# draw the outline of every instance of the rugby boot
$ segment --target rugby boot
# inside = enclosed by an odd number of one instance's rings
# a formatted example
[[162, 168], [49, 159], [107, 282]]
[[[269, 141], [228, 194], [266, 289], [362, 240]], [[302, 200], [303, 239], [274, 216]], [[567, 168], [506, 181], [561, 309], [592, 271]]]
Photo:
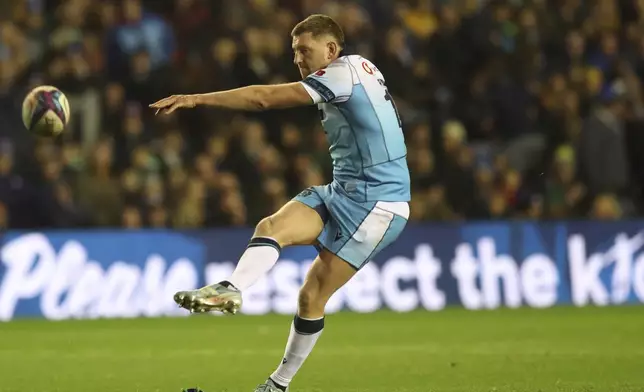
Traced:
[[284, 390], [280, 388], [274, 383], [272, 379], [269, 378], [265, 383], [259, 385], [255, 388], [254, 392], [289, 392], [289, 388], [288, 387]]
[[182, 291], [177, 292], [174, 296], [174, 300], [179, 306], [188, 310], [192, 313], [201, 313], [215, 311], [219, 311], [225, 314], [231, 315], [236, 314], [242, 305], [242, 296], [240, 291], [226, 287], [220, 283], [216, 283], [196, 290]]

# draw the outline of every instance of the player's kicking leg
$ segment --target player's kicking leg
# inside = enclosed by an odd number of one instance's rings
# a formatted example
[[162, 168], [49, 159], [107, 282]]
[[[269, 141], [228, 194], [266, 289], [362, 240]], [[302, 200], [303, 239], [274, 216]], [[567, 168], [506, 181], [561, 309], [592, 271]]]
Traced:
[[294, 245], [306, 245], [313, 244], [323, 229], [323, 222], [318, 212], [314, 209], [297, 201], [291, 201], [286, 204], [275, 214], [262, 220], [256, 227], [254, 234], [239, 261], [232, 275], [227, 280], [204, 287], [197, 290], [181, 291], [175, 294], [174, 299], [176, 303], [192, 312], [199, 312], [220, 311], [227, 314], [235, 314], [240, 308], [242, 304], [241, 292], [250, 287], [266, 274], [276, 263], [283, 247]]
[[298, 311], [292, 323], [284, 356], [280, 364], [267, 381], [256, 388], [255, 392], [286, 392], [289, 384], [313, 349], [324, 328], [324, 311], [326, 304], [331, 296], [354, 276], [357, 270], [346, 262], [325, 249], [321, 251], [309, 270], [299, 294], [298, 303]]

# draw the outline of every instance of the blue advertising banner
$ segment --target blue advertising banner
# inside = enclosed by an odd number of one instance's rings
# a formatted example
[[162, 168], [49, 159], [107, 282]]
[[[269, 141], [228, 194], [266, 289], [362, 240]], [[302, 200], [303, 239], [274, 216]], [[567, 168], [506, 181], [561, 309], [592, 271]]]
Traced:
[[196, 286], [203, 277], [205, 249], [204, 243], [199, 239], [172, 232], [121, 232], [117, 231], [71, 232], [62, 232], [48, 233], [9, 233], [4, 236], [0, 253], [0, 320], [9, 320], [15, 317], [45, 317], [49, 319], [152, 316], [180, 314], [172, 299], [173, 293], [182, 288]]
[[[644, 303], [644, 221], [622, 222], [555, 222], [551, 223], [495, 222], [460, 224], [409, 225], [398, 241], [381, 252], [344, 287], [333, 296], [327, 307], [327, 314], [339, 311], [372, 312], [382, 308], [403, 312], [419, 309], [438, 311], [450, 304], [470, 309], [492, 309], [500, 307], [547, 307], [563, 304], [599, 306]], [[223, 279], [231, 273], [252, 232], [246, 229], [183, 232], [169, 231], [61, 231], [41, 233], [10, 232], [1, 237], [0, 260], [0, 321], [23, 317], [42, 317], [51, 319], [113, 317], [184, 316], [188, 314], [173, 303], [172, 296], [176, 291], [193, 288]], [[242, 314], [265, 314], [271, 312], [290, 314], [295, 311], [299, 287], [316, 253], [314, 247], [289, 247], [282, 252], [280, 260], [267, 276], [245, 292]]]

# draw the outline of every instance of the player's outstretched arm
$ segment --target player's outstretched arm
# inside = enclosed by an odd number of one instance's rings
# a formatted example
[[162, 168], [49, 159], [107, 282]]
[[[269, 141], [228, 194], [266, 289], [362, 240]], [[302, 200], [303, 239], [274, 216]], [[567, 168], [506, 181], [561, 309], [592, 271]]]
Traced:
[[184, 95], [174, 95], [149, 105], [152, 109], [157, 109], [157, 113], [169, 114], [180, 108], [193, 108], [197, 105], [237, 110], [255, 111], [311, 105], [315, 102], [300, 82], [293, 83], [270, 85], [256, 85], [224, 91], [204, 94]]

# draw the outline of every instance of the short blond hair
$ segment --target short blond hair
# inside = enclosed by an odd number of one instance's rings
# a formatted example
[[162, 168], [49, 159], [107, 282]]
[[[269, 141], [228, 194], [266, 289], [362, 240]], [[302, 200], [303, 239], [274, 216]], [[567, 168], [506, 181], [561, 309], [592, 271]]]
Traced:
[[321, 35], [327, 34], [333, 37], [337, 42], [340, 47], [343, 47], [345, 38], [343, 30], [337, 22], [332, 18], [326, 15], [320, 14], [315, 14], [308, 17], [296, 25], [291, 32], [291, 36], [295, 37], [307, 33], [311, 33], [314, 38], [315, 38]]

